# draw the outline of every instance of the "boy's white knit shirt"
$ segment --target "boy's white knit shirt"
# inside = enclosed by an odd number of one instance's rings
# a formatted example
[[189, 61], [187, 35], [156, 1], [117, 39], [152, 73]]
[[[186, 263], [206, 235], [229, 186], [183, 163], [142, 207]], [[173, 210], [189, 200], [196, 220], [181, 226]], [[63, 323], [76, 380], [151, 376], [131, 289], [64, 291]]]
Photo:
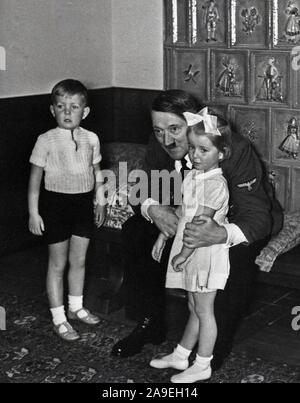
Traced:
[[93, 165], [101, 162], [100, 145], [98, 136], [92, 132], [80, 127], [74, 131], [73, 136], [77, 144], [77, 152], [76, 145], [73, 140], [71, 131], [57, 127], [39, 136], [31, 155], [30, 162], [35, 165], [44, 168], [45, 174], [45, 189], [54, 192], [70, 194], [85, 193], [94, 190], [95, 181]]

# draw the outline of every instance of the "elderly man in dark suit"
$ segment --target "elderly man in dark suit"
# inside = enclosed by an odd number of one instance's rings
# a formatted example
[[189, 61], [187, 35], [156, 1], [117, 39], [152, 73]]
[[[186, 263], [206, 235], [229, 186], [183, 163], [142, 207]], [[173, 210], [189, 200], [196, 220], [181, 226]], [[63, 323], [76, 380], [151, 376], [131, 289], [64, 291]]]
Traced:
[[[215, 311], [218, 329], [218, 337], [214, 352], [213, 369], [218, 369], [230, 351], [237, 326], [246, 309], [251, 293], [256, 271], [255, 259], [271, 234], [279, 230], [282, 222], [282, 212], [277, 203], [266, 190], [268, 185], [264, 178], [261, 164], [249, 141], [240, 135], [233, 133], [232, 140], [232, 158], [221, 163], [224, 175], [227, 180], [230, 193], [229, 225], [220, 226], [212, 219], [204, 216], [198, 217], [185, 227], [184, 243], [187, 247], [195, 248], [217, 244], [222, 244], [230, 249], [230, 258], [231, 272], [225, 291], [219, 291], [215, 303]], [[149, 193], [148, 197], [136, 210], [136, 215], [127, 221], [122, 230], [125, 264], [125, 283], [127, 291], [126, 310], [128, 316], [138, 320], [138, 325], [126, 338], [118, 342], [112, 349], [112, 355], [127, 357], [138, 353], [146, 343], [158, 344], [164, 341], [166, 336], [165, 307], [165, 275], [172, 239], [176, 231], [178, 219], [175, 213], [173, 188], [170, 192], [170, 205], [166, 205]], [[182, 171], [189, 168], [187, 135], [187, 125], [183, 113], [188, 112], [196, 113], [199, 109], [195, 98], [182, 90], [171, 90], [160, 93], [153, 103], [152, 108], [153, 135], [150, 139], [145, 162], [145, 169], [149, 175], [155, 170]], [[160, 231], [170, 238], [165, 249], [160, 264], [151, 258], [151, 250]]]

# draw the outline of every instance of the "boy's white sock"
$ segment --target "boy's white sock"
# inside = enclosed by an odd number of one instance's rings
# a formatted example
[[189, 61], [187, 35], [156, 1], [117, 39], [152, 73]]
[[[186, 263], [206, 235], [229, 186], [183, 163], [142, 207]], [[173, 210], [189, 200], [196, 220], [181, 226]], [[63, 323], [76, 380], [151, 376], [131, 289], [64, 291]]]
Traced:
[[69, 295], [68, 298], [69, 305], [69, 309], [71, 312], [75, 312], [79, 310], [83, 307], [83, 296], [73, 296]]
[[67, 321], [64, 309], [64, 306], [59, 306], [61, 307], [51, 308], [50, 307], [50, 311], [52, 315], [52, 319], [55, 326], [56, 324], [56, 326], [62, 324], [62, 323]]

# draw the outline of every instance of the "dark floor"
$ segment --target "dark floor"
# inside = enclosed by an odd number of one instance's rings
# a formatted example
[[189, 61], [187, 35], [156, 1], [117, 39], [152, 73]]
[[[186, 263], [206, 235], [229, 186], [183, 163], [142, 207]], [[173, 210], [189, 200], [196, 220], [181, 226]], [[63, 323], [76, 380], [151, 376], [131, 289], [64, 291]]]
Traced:
[[[263, 359], [287, 365], [300, 366], [300, 330], [292, 329], [292, 322], [295, 317], [291, 314], [294, 307], [300, 306], [300, 291], [282, 287], [271, 286], [260, 283], [256, 285], [255, 298], [249, 310], [248, 316], [244, 320], [237, 335], [234, 350], [236, 354], [245, 354], [255, 359]], [[43, 247], [39, 247], [5, 257], [0, 258], [0, 295], [15, 295], [21, 298], [38, 296], [47, 303], [44, 285], [47, 261], [47, 252]], [[129, 321], [125, 317], [123, 309], [115, 304], [110, 307], [115, 309], [108, 314], [104, 312], [106, 307], [101, 297], [104, 291], [105, 283], [100, 274], [93, 271], [88, 272], [87, 279], [86, 305], [111, 323], [134, 326], [134, 322]], [[179, 340], [187, 316], [186, 299], [169, 295], [168, 300], [168, 315], [169, 327], [168, 340], [175, 342]]]

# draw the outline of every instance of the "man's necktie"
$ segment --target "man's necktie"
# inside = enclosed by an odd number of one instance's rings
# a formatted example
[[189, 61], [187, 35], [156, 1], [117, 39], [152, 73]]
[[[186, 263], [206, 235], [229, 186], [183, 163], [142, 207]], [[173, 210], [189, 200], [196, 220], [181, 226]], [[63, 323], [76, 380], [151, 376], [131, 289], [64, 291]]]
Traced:
[[187, 173], [187, 171], [191, 170], [187, 167], [187, 162], [185, 158], [184, 157], [181, 161], [182, 166], [180, 170], [181, 176], [182, 176], [182, 180], [184, 179]]

